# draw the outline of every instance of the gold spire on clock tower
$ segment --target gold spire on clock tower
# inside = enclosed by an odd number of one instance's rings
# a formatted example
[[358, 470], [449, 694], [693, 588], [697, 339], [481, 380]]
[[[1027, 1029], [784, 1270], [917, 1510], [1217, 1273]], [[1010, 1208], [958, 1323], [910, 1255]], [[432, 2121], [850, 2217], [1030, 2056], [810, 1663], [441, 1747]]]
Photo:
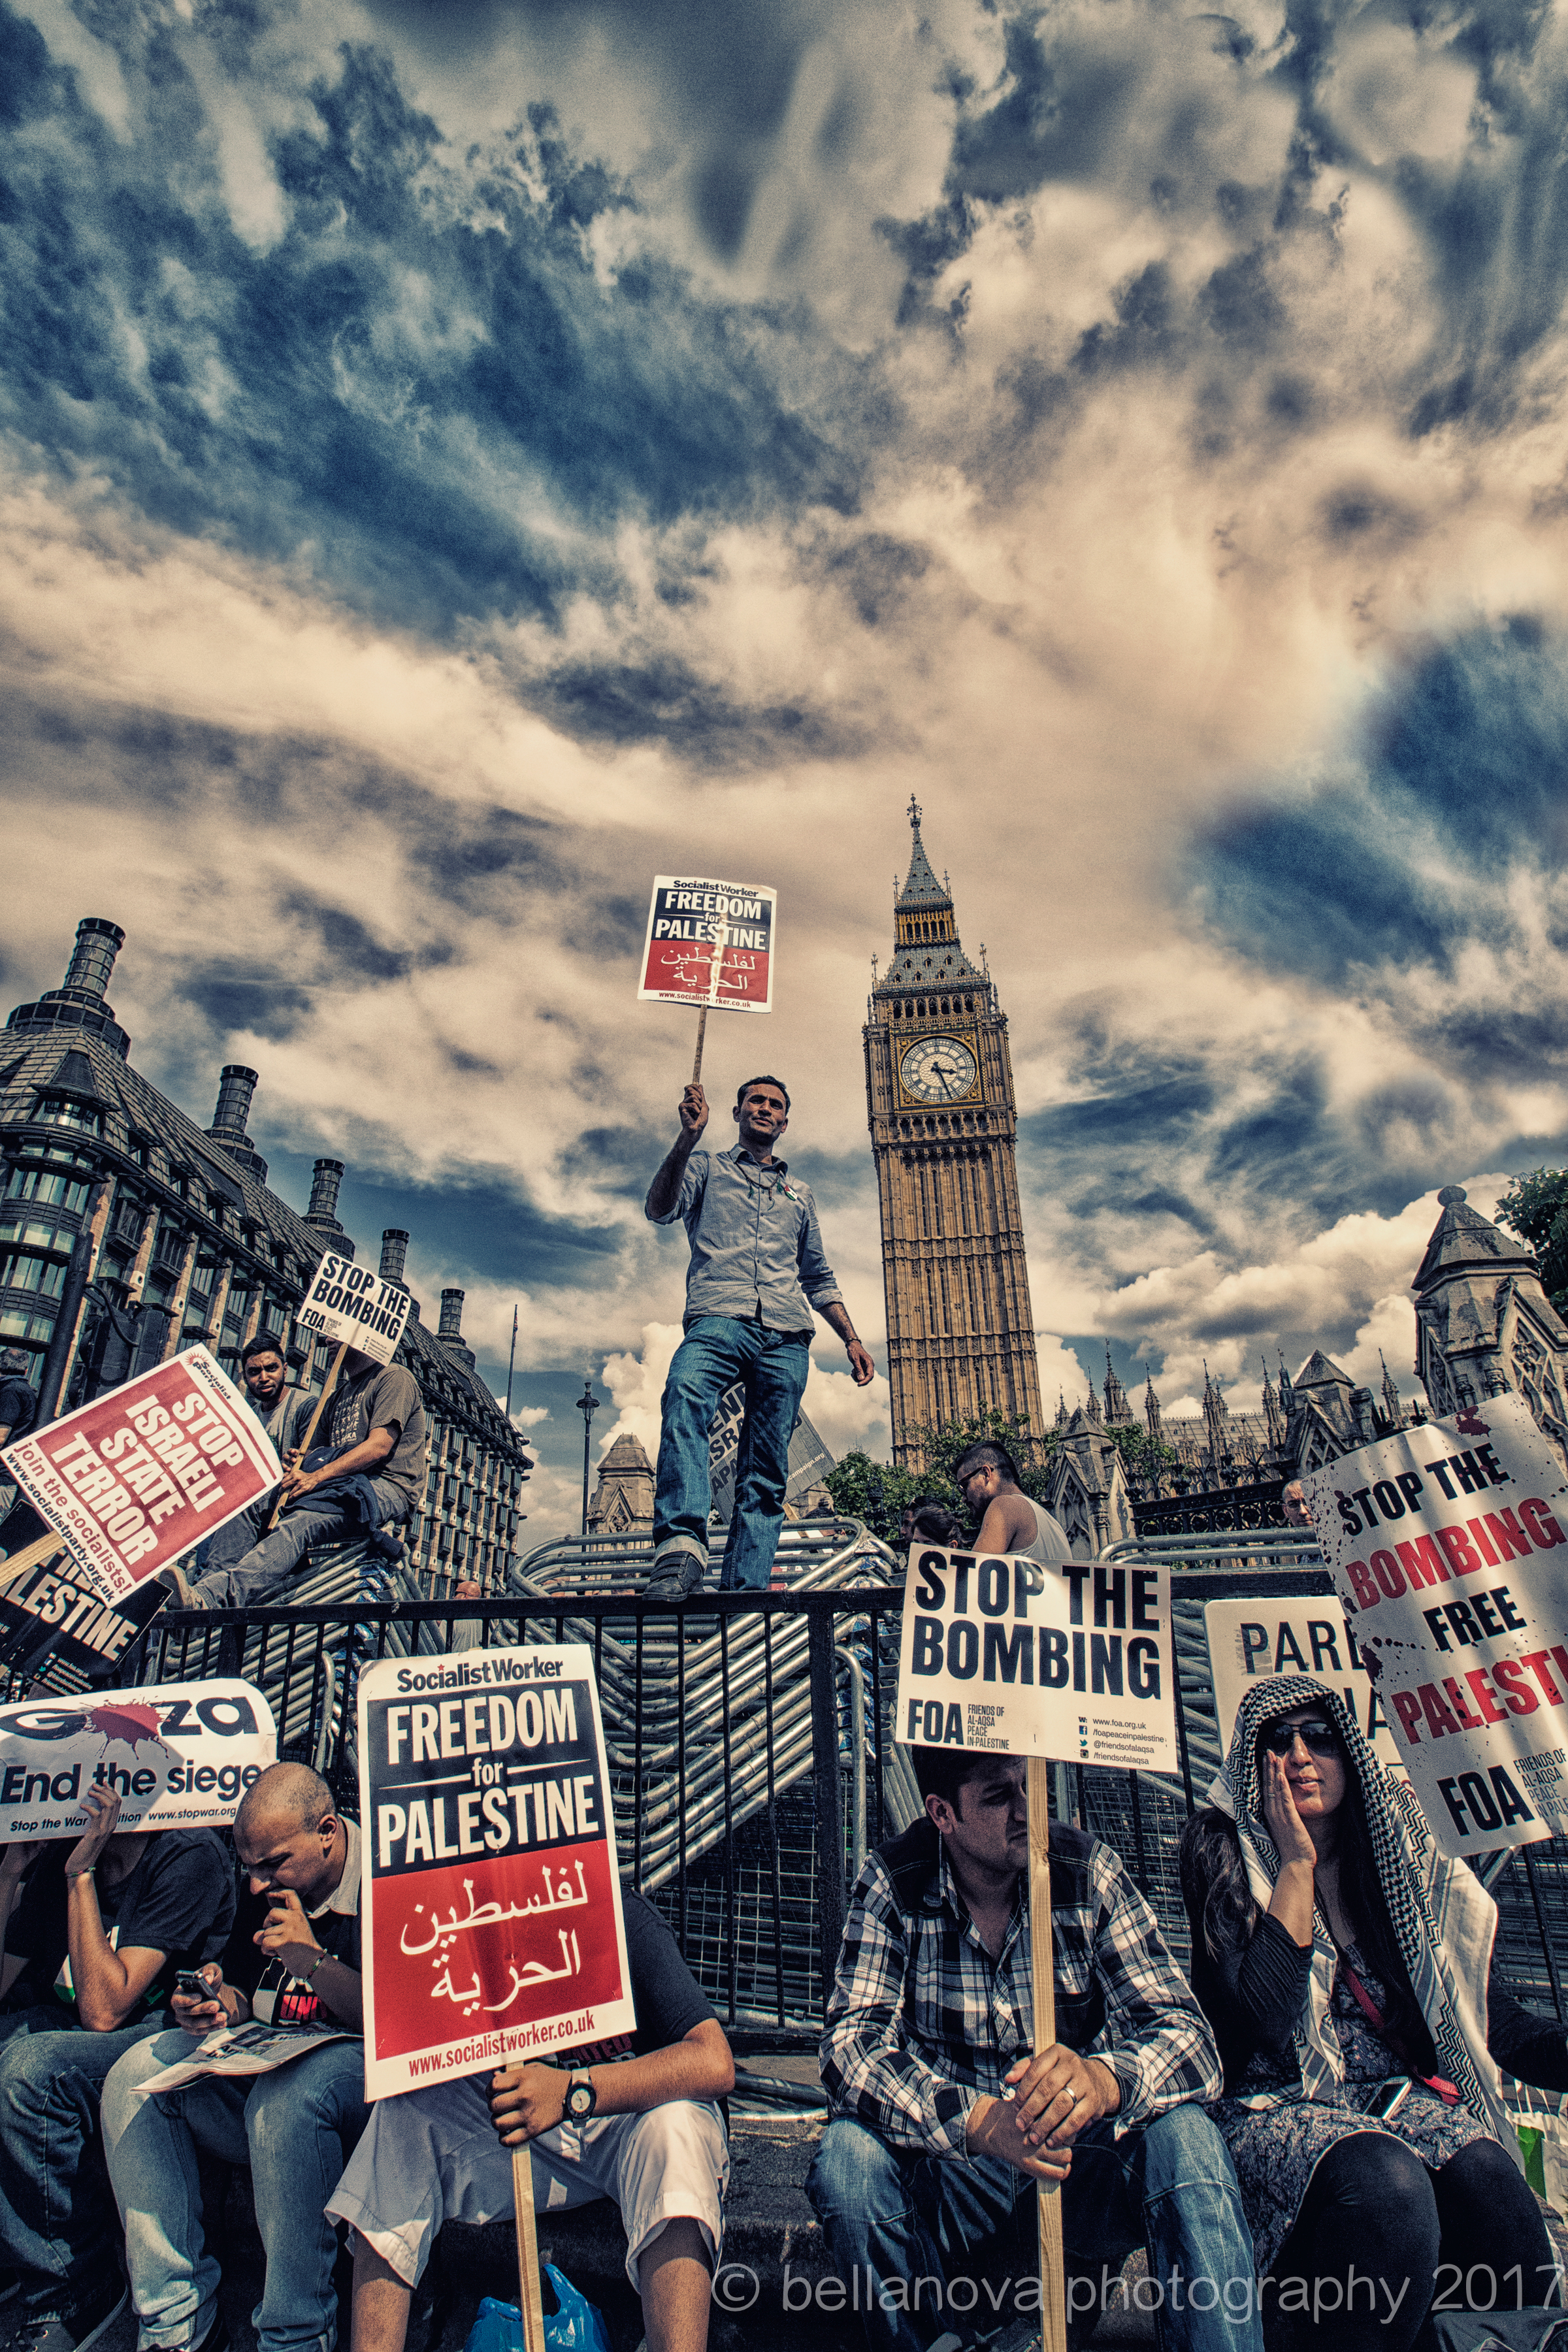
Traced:
[[1005, 1017], [990, 978], [963, 952], [946, 877], [939, 883], [921, 842], [921, 809], [911, 795], [912, 853], [907, 878], [896, 896], [894, 958], [873, 987], [864, 1033], [869, 1126], [879, 1180], [895, 1461], [920, 1467], [918, 1431], [994, 1408], [1042, 1433], [1037, 1367], [1016, 1177], [1016, 1119]]

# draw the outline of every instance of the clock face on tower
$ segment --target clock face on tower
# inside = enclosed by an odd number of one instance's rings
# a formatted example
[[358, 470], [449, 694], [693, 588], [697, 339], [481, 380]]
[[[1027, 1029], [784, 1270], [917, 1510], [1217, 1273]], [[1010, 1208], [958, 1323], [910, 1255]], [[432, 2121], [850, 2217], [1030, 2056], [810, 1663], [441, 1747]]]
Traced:
[[966, 1099], [975, 1084], [978, 1070], [973, 1052], [958, 1039], [940, 1035], [918, 1040], [906, 1050], [899, 1063], [900, 1082], [906, 1095], [921, 1102], [938, 1104]]

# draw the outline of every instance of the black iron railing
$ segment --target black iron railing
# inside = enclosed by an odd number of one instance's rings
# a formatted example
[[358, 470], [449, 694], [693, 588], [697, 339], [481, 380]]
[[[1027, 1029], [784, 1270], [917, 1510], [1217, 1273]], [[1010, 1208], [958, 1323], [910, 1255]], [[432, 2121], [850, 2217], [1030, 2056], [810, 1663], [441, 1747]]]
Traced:
[[[317, 1763], [349, 1810], [358, 1804], [353, 1700], [360, 1669], [374, 1659], [522, 1643], [584, 1642], [593, 1653], [603, 1701], [622, 1870], [663, 1910], [699, 1979], [732, 2027], [811, 2034], [840, 1942], [848, 1886], [866, 1849], [904, 1828], [921, 1809], [907, 1751], [892, 1738], [902, 1587], [889, 1581], [817, 1585], [777, 1594], [706, 1594], [678, 1611], [641, 1599], [618, 1564], [606, 1564], [588, 1593], [552, 1590], [461, 1603], [407, 1599], [159, 1617], [121, 1662], [120, 1681], [154, 1683], [241, 1672], [266, 1690], [279, 1726], [280, 1753]], [[1056, 1765], [1053, 1810], [1111, 1843], [1152, 1905], [1173, 1948], [1185, 1958], [1188, 1938], [1174, 1862], [1180, 1830], [1222, 1761], [1202, 1611], [1209, 1599], [1329, 1592], [1322, 1562], [1297, 1539], [1232, 1538], [1118, 1548], [1118, 1557], [1163, 1557], [1173, 1571], [1179, 1772], [1173, 1776]], [[1499, 1956], [1516, 1990], [1564, 2020], [1562, 1954], [1568, 1946], [1568, 1839], [1523, 1850], [1492, 1882], [1502, 1915]]]

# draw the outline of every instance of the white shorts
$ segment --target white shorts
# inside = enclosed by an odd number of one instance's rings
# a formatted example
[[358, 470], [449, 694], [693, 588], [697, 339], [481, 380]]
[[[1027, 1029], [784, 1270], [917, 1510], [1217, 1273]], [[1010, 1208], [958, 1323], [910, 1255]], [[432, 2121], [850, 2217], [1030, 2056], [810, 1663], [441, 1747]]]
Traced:
[[[501, 2144], [491, 2119], [488, 2074], [388, 2097], [374, 2104], [366, 2128], [325, 2210], [351, 2224], [408, 2286], [416, 2285], [444, 2221], [479, 2225], [513, 2213], [512, 2151]], [[694, 2218], [703, 2230], [710, 2263], [716, 2270], [722, 2239], [722, 2205], [729, 2177], [728, 2144], [721, 2117], [712, 2104], [675, 2100], [639, 2115], [595, 2116], [584, 2126], [562, 2124], [530, 2143], [534, 2210], [558, 2210], [609, 2196], [618, 2206], [627, 2240], [626, 2275], [637, 2290], [639, 2255], [670, 2219]]]

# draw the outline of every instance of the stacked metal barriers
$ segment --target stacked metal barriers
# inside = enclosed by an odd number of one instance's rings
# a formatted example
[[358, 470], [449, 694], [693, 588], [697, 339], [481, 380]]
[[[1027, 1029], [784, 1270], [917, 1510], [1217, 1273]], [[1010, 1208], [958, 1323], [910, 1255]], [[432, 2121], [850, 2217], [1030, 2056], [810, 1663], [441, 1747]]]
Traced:
[[[837, 1949], [848, 1886], [866, 1847], [897, 1832], [921, 1810], [906, 1751], [893, 1738], [902, 1562], [860, 1524], [846, 1519], [786, 1526], [779, 1557], [786, 1590], [774, 1595], [704, 1593], [678, 1611], [641, 1599], [651, 1561], [647, 1545], [630, 1538], [544, 1546], [524, 1559], [505, 1593], [470, 1603], [426, 1600], [406, 1573], [354, 1550], [321, 1556], [285, 1608], [160, 1617], [123, 1661], [125, 1684], [244, 1671], [268, 1693], [284, 1752], [315, 1761], [350, 1808], [355, 1803], [354, 1698], [359, 1669], [367, 1659], [526, 1642], [583, 1641], [593, 1650], [603, 1697], [622, 1869], [665, 1910], [695, 1970], [731, 2025], [810, 2033]], [[1058, 1765], [1054, 1810], [1104, 1837], [1122, 1856], [1179, 1956], [1188, 1948], [1175, 1863], [1181, 1829], [1223, 1762], [1203, 1618], [1210, 1599], [1329, 1594], [1330, 1578], [1310, 1538], [1276, 1531], [1161, 1538], [1114, 1547], [1107, 1561], [1166, 1565], [1173, 1582], [1179, 1769], [1170, 1776]], [[1520, 1996], [1564, 2014], [1557, 1954], [1568, 1938], [1568, 1853], [1553, 1842], [1505, 1860], [1497, 1876], [1502, 1962]]]

